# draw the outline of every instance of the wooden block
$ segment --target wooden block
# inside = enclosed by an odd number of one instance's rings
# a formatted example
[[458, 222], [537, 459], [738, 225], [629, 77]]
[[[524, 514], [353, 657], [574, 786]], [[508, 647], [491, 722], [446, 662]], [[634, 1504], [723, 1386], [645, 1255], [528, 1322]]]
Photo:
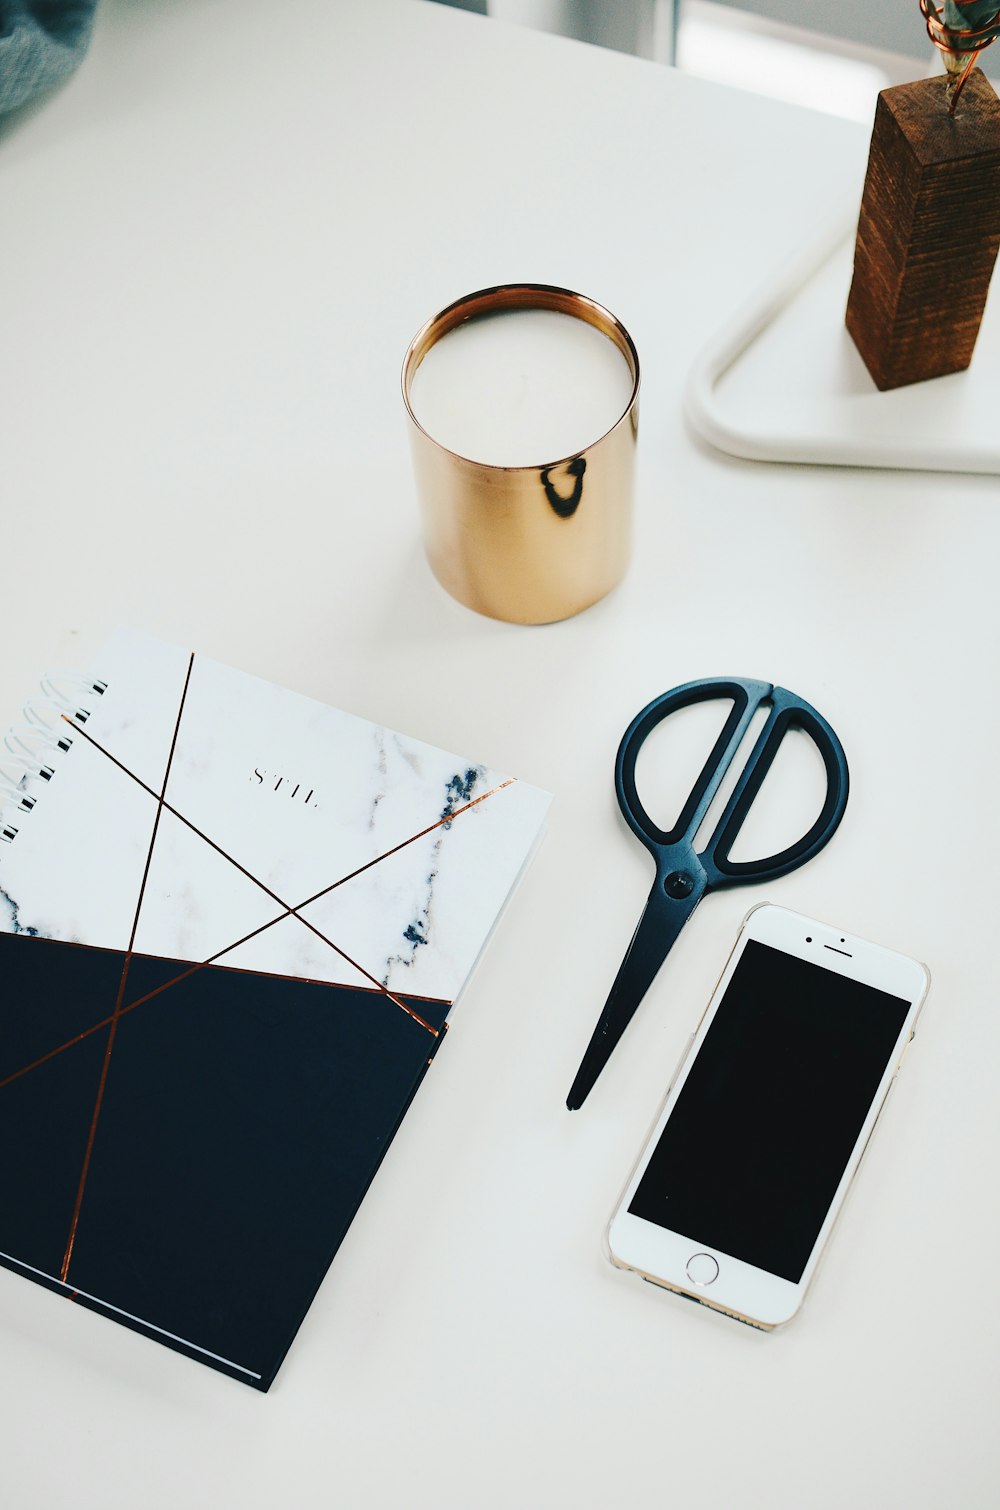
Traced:
[[856, 244], [854, 274], [846, 315], [847, 326], [878, 388], [884, 390], [964, 369], [971, 361], [1000, 240], [1000, 100], [978, 67], [966, 83], [954, 116], [948, 114], [947, 80], [944, 75], [885, 90], [879, 94]]

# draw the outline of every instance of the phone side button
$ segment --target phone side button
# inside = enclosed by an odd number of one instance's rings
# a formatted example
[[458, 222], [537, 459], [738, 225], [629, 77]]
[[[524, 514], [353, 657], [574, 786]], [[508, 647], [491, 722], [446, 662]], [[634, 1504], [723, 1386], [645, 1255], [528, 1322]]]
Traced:
[[719, 1273], [719, 1264], [713, 1256], [704, 1252], [698, 1252], [689, 1259], [686, 1268], [686, 1273], [691, 1282], [699, 1286], [707, 1286], [714, 1282]]

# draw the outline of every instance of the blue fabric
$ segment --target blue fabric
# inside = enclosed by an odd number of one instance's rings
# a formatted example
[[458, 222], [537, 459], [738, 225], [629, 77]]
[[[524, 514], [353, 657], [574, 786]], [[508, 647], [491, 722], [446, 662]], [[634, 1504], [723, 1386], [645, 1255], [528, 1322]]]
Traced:
[[961, 4], [953, 0], [944, 0], [944, 23], [951, 28], [961, 30], [974, 30], [991, 24], [1000, 14], [1000, 5], [997, 0], [961, 0]]
[[97, 0], [0, 0], [0, 116], [60, 81], [78, 65], [88, 45]]

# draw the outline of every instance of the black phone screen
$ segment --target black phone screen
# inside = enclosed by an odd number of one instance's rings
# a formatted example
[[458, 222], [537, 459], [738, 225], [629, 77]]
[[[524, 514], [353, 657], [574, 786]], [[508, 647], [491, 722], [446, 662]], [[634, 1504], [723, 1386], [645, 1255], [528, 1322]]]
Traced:
[[748, 942], [628, 1208], [632, 1214], [793, 1282], [801, 1277], [902, 1028], [911, 1003], [752, 939]]

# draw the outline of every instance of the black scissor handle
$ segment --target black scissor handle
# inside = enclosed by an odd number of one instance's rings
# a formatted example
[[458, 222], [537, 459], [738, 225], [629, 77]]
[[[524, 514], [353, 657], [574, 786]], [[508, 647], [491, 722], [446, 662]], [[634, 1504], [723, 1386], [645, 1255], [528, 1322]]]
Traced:
[[[694, 835], [758, 706], [773, 690], [771, 684], [743, 679], [706, 678], [680, 685], [650, 702], [633, 720], [624, 734], [617, 754], [615, 780], [620, 807], [632, 831], [653, 853]], [[635, 766], [640, 749], [650, 734], [664, 719], [682, 708], [701, 702], [726, 698], [733, 699], [733, 707], [719, 736], [674, 825], [668, 830], [661, 830], [647, 813], [639, 797], [635, 781]]]
[[[810, 860], [826, 845], [838, 827], [845, 810], [849, 793], [849, 771], [843, 746], [829, 723], [810, 705], [786, 689], [775, 687], [770, 694], [771, 712], [701, 860], [708, 875], [710, 888], [717, 889], [730, 885], [776, 879]], [[796, 842], [771, 856], [746, 862], [732, 862], [728, 855], [788, 730], [800, 729], [811, 738], [823, 760], [828, 786], [821, 812], [809, 830]]]
[[[681, 685], [649, 703], [634, 719], [622, 739], [616, 763], [616, 788], [621, 809], [631, 829], [654, 856], [659, 868], [705, 873], [706, 890], [779, 877], [813, 857], [832, 837], [845, 811], [849, 787], [848, 767], [842, 745], [828, 722], [808, 703], [787, 690], [765, 682], [739, 678], [709, 678]], [[799, 727], [813, 739], [825, 764], [827, 793], [819, 818], [799, 841], [767, 859], [748, 862], [730, 862], [728, 855], [787, 731]], [[734, 705], [672, 829], [662, 830], [653, 822], [640, 801], [635, 781], [635, 766], [640, 748], [653, 729], [671, 713], [703, 701], [730, 698]], [[770, 702], [770, 714], [711, 839], [699, 855], [693, 848], [693, 840], [759, 706]]]

